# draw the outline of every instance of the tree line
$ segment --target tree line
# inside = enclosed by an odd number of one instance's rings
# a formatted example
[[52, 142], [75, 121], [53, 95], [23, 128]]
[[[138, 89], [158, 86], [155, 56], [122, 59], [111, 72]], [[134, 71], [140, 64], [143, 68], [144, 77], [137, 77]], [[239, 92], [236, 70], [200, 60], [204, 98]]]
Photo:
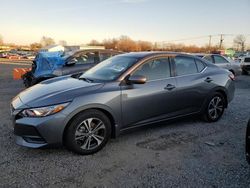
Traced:
[[[134, 52], [141, 51], [152, 51], [152, 50], [184, 52], [195, 53], [206, 53], [221, 50], [219, 45], [205, 45], [201, 47], [199, 47], [195, 45], [188, 45], [172, 43], [154, 43], [147, 41], [140, 40], [136, 41], [127, 36], [122, 36], [118, 38], [106, 39], [105, 39], [101, 42], [98, 41], [94, 39], [89, 42], [88, 45], [93, 46], [103, 46], [107, 49], [112, 49], [127, 52], [136, 51]], [[41, 42], [36, 42], [29, 45], [30, 49], [36, 51], [37, 51], [42, 48], [47, 46], [56, 44], [55, 40], [51, 37], [43, 36], [40, 41]], [[243, 35], [237, 35], [234, 39], [234, 49], [238, 51], [242, 51], [246, 50], [246, 37]], [[65, 40], [61, 40], [56, 43], [65, 46], [68, 44]], [[0, 34], [0, 45], [4, 44], [3, 38]], [[12, 46], [16, 46], [13, 43]]]

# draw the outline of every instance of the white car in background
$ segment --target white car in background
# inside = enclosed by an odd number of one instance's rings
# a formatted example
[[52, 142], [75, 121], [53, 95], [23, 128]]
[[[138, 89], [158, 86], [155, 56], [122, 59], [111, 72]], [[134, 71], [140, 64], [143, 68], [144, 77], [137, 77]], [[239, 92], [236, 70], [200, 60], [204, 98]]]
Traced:
[[250, 72], [250, 55], [246, 56], [241, 59], [240, 67], [241, 66], [243, 76], [244, 75], [248, 75]]

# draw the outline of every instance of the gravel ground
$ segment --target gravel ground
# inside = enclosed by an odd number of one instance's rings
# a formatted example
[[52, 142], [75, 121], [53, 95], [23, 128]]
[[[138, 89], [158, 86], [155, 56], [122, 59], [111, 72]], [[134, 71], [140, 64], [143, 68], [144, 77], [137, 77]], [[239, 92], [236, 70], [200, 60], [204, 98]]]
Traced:
[[177, 121], [167, 122], [143, 128], [125, 135], [121, 135], [119, 138], [111, 140], [103, 150], [91, 156], [80, 156], [72, 153], [63, 148], [45, 149], [31, 149], [25, 148], [15, 145], [12, 126], [9, 113], [9, 104], [11, 100], [16, 94], [23, 89], [21, 81], [13, 81], [11, 78], [11, 70], [17, 66], [11, 65], [0, 65], [0, 183], [0, 187], [74, 187], [78, 186], [85, 187], [249, 187], [250, 183], [250, 167], [245, 160], [244, 149], [245, 129], [249, 116], [250, 94], [250, 76], [238, 76], [236, 83], [236, 88], [235, 98], [226, 111], [223, 117], [219, 122], [210, 124], [193, 117], [182, 119]]

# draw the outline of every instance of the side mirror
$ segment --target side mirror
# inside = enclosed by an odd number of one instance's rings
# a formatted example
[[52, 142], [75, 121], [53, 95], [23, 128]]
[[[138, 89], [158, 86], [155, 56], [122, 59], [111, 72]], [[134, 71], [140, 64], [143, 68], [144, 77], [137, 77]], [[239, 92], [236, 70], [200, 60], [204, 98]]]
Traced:
[[128, 78], [128, 83], [131, 84], [145, 84], [146, 82], [146, 77], [142, 75], [133, 75]]
[[77, 60], [74, 58], [72, 59], [71, 59], [65, 64], [69, 66], [72, 65], [76, 64]]

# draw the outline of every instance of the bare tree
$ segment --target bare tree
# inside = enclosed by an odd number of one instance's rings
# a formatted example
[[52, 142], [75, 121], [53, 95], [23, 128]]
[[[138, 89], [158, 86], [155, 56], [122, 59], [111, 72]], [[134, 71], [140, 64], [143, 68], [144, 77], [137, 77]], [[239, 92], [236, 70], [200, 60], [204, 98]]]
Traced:
[[59, 45], [66, 46], [67, 46], [67, 42], [64, 40], [60, 40], [59, 43]]
[[139, 45], [134, 41], [127, 36], [121, 36], [118, 42], [117, 47], [120, 50], [126, 52], [136, 51], [140, 51]]
[[1, 34], [0, 37], [0, 45], [3, 45], [3, 38]]
[[140, 49], [140, 51], [149, 51], [153, 49], [153, 44], [151, 42], [145, 41], [139, 41], [137, 42]]
[[104, 45], [106, 49], [117, 49], [118, 40], [114, 38], [112, 39], [106, 39], [103, 41], [103, 45]]
[[34, 51], [37, 51], [42, 48], [42, 45], [39, 43], [34, 43], [30, 44], [30, 49]]
[[41, 39], [40, 44], [41, 42], [42, 47], [44, 47], [55, 44], [55, 43], [54, 39], [53, 39], [49, 37], [43, 36]]
[[103, 44], [98, 41], [94, 39], [92, 40], [87, 44], [90, 46], [102, 46]]
[[241, 51], [244, 51], [245, 47], [246, 37], [243, 35], [237, 35], [234, 39], [234, 43], [237, 47], [241, 47]]

